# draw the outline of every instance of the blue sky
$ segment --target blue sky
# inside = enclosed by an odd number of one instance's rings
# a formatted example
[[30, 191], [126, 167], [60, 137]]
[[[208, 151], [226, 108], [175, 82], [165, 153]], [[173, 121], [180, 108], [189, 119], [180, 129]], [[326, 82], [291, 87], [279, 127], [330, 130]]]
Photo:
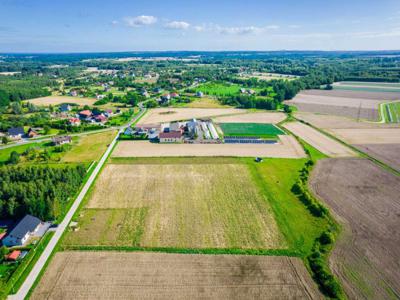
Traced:
[[400, 50], [400, 0], [334, 0], [330, 1], [312, 0], [283, 0], [279, 1], [259, 0], [242, 0], [162, 1], [156, 0], [139, 1], [51, 0], [0, 0], [0, 52], [82, 52], [158, 50], [355, 50]]

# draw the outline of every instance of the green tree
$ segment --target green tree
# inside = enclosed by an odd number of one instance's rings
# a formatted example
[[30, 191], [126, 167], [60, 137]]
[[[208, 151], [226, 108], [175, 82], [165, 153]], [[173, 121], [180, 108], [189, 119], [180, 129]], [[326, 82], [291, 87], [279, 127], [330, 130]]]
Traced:
[[12, 151], [9, 158], [8, 162], [11, 164], [18, 164], [18, 163], [20, 160], [20, 154], [18, 152], [14, 151]]
[[51, 126], [46, 125], [43, 127], [44, 133], [45, 135], [49, 134], [51, 128], [49, 127]]
[[2, 143], [4, 144], [8, 144], [9, 142], [9, 140], [7, 136], [3, 136], [2, 139]]
[[10, 105], [10, 107], [13, 113], [16, 114], [21, 114], [22, 112], [22, 107], [20, 103], [21, 102], [12, 102]]

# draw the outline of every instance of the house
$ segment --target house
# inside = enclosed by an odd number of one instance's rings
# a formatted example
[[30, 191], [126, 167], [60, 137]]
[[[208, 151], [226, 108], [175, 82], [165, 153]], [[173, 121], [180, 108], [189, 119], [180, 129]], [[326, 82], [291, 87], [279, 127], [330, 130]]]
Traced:
[[104, 115], [109, 118], [109, 117], [113, 116], [113, 111], [111, 109], [107, 109], [106, 111], [105, 109]]
[[6, 260], [9, 261], [16, 261], [19, 257], [21, 253], [21, 251], [19, 250], [15, 250], [13, 251], [9, 254], [6, 256]]
[[32, 138], [38, 135], [39, 134], [37, 129], [35, 128], [29, 128], [27, 135], [29, 138]]
[[17, 225], [3, 240], [3, 245], [8, 246], [6, 247], [20, 246], [24, 245], [31, 235], [36, 232], [41, 224], [41, 220], [31, 215], [26, 215]]
[[81, 122], [79, 118], [70, 118], [69, 120], [69, 124], [72, 126], [80, 126]]
[[159, 135], [159, 136], [160, 143], [177, 143], [182, 142], [182, 140], [183, 136], [181, 132], [177, 132], [175, 131], [173, 132], [161, 132]]
[[124, 132], [124, 135], [133, 135], [135, 131], [135, 130], [130, 127], [127, 127]]
[[52, 138], [52, 143], [57, 146], [69, 143], [73, 142], [72, 141], [72, 140], [71, 136], [60, 136]]
[[179, 96], [179, 94], [175, 92], [174, 92], [170, 94], [170, 97], [174, 98], [178, 98]]
[[162, 91], [162, 89], [160, 88], [154, 88], [153, 91], [155, 93], [161, 93]]
[[99, 100], [106, 98], [104, 97], [106, 96], [102, 94], [98, 94], [97, 96], [96, 94], [96, 99]]
[[69, 95], [73, 97], [77, 97], [78, 95], [77, 91], [73, 90], [69, 92]]
[[255, 94], [255, 91], [251, 89], [248, 89], [247, 92], [248, 94], [253, 95]]
[[79, 113], [79, 117], [82, 119], [86, 119], [92, 116], [92, 112], [89, 110], [84, 110], [80, 112]]
[[197, 93], [196, 91], [196, 96], [200, 98], [204, 96], [203, 92], [199, 91]]
[[65, 104], [61, 104], [59, 108], [60, 112], [66, 112], [71, 111], [72, 108], [71, 107], [69, 104], [63, 103]]
[[171, 100], [171, 95], [169, 94], [165, 94], [161, 96], [161, 102], [169, 102], [170, 98]]
[[103, 123], [107, 122], [108, 119], [105, 116], [101, 114], [101, 115], [94, 116], [96, 117], [94, 118], [96, 122]]
[[12, 139], [18, 139], [25, 135], [24, 128], [22, 127], [15, 127], [8, 129], [8, 136]]

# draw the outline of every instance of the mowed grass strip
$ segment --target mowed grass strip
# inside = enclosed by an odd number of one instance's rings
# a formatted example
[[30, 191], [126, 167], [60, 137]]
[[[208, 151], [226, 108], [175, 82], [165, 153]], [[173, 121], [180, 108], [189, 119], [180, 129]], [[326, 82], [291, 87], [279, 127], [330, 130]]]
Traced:
[[[249, 169], [246, 164], [144, 164], [115, 165], [111, 164], [106, 166], [96, 183], [94, 191], [87, 205], [88, 210], [93, 209], [147, 209], [139, 246], [144, 247], [212, 248], [267, 249], [280, 249], [287, 248], [286, 242], [279, 230], [268, 201], [258, 186], [254, 182]], [[79, 231], [68, 233], [72, 235], [80, 235], [74, 240], [74, 244], [87, 244], [99, 245], [103, 239], [101, 233], [92, 241]], [[98, 231], [109, 225], [104, 220]], [[98, 214], [102, 210], [94, 211]]]
[[275, 137], [278, 135], [284, 135], [285, 133], [273, 124], [249, 123], [220, 123], [219, 125], [223, 132], [226, 137], [232, 136], [236, 136], [269, 137]]

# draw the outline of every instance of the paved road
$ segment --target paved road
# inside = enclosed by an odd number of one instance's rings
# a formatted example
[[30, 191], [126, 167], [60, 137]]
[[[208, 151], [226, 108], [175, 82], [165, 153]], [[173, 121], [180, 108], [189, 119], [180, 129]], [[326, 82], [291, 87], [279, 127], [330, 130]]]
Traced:
[[[108, 157], [117, 141], [119, 133], [123, 132], [123, 128], [121, 128], [118, 133], [118, 134], [110, 144], [106, 151], [103, 155], [96, 167], [85, 184], [72, 206], [66, 215], [63, 220], [58, 226], [52, 238], [48, 244], [28, 276], [25, 281], [20, 288], [18, 292], [14, 295], [10, 295], [7, 299], [25, 299], [25, 298], [35, 282], [44, 266], [64, 232], [85, 196], [90, 187], [95, 180], [98, 174]], [[147, 110], [140, 106], [141, 110], [127, 125], [130, 125], [140, 118]]]

